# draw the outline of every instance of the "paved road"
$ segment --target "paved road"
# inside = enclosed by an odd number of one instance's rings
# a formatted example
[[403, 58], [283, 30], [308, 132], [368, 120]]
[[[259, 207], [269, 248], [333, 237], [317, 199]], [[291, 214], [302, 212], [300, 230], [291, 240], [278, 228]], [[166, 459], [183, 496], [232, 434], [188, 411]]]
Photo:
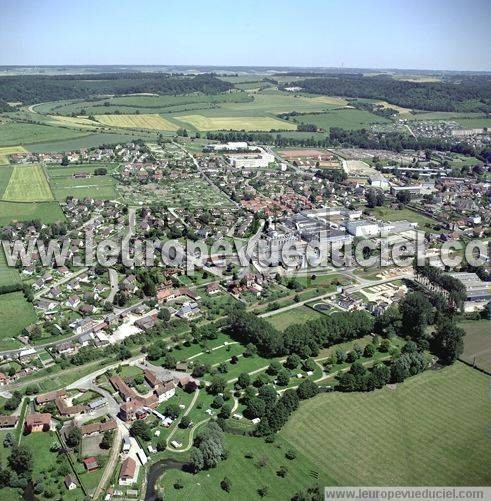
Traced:
[[109, 295], [106, 300], [106, 302], [108, 302], [112, 304], [115, 296], [119, 288], [118, 277], [117, 271], [112, 268], [109, 268], [108, 271], [111, 290]]

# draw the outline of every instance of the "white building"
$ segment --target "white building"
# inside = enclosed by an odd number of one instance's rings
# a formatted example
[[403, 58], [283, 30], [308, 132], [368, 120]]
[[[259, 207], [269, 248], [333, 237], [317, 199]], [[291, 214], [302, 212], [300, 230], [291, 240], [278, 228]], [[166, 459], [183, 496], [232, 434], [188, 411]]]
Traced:
[[262, 168], [267, 167], [270, 163], [274, 162], [274, 155], [262, 151], [258, 153], [252, 153], [236, 154], [228, 156], [230, 164], [234, 167], [239, 168]]
[[364, 237], [377, 236], [380, 232], [379, 224], [361, 220], [358, 221], [351, 221], [347, 222], [346, 227], [347, 231], [352, 235], [356, 237]]

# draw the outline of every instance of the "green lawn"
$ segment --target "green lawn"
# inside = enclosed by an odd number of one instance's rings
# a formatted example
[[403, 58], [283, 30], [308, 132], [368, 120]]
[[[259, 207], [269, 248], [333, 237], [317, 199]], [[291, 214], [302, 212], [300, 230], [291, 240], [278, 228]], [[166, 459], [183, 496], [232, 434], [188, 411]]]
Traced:
[[370, 211], [372, 215], [383, 220], [391, 222], [405, 220], [418, 223], [418, 229], [432, 228], [437, 222], [437, 221], [424, 215], [410, 209], [393, 209], [386, 207], [376, 207]]
[[[0, 200], [3, 195], [8, 184], [13, 170], [13, 166], [9, 165], [0, 165]], [[0, 155], [0, 159], [3, 158], [7, 158], [5, 157], [1, 157]]]
[[301, 305], [303, 306], [296, 307], [281, 313], [275, 314], [266, 318], [266, 320], [278, 329], [283, 330], [290, 325], [295, 324], [304, 323], [309, 320], [319, 318], [320, 313], [307, 306]]
[[[289, 461], [285, 456], [285, 452], [293, 447], [281, 437], [273, 444], [268, 444], [262, 439], [226, 434], [226, 446], [229, 451], [228, 459], [220, 463], [217, 468], [201, 472], [195, 475], [176, 470], [169, 470], [161, 477], [159, 485], [165, 493], [165, 499], [174, 500], [181, 500], [224, 499], [243, 500], [260, 499], [257, 490], [264, 486], [268, 486], [268, 493], [266, 499], [283, 500], [290, 499], [297, 492], [312, 486], [317, 483], [322, 486], [334, 484], [332, 479], [320, 472], [317, 465], [298, 452], [295, 459]], [[220, 483], [225, 476], [231, 480], [231, 490], [228, 494], [220, 488]], [[181, 479], [184, 485], [183, 489], [176, 490], [173, 486], [177, 479]], [[277, 472], [281, 466], [287, 468], [287, 474], [285, 478], [280, 477]], [[249, 452], [253, 455], [252, 459], [245, 457]]]
[[105, 176], [95, 176], [83, 179], [77, 179], [69, 177], [62, 177], [52, 178], [51, 182], [55, 198], [60, 201], [64, 201], [69, 195], [79, 198], [92, 197], [90, 198], [109, 200], [117, 199], [119, 196], [115, 188], [116, 180], [112, 177], [107, 175]]
[[336, 393], [322, 394], [303, 403], [280, 433], [338, 483], [344, 485], [489, 485], [491, 480], [489, 466], [491, 459], [491, 446], [489, 432], [490, 405], [488, 379], [484, 374], [458, 363], [438, 371], [428, 371], [412, 378], [392, 390], [388, 388], [369, 393]]
[[465, 129], [484, 128], [491, 128], [491, 118], [460, 118], [455, 121]]
[[0, 295], [0, 324], [2, 327], [0, 331], [0, 349], [9, 349], [14, 342], [15, 348], [18, 343], [9, 339], [19, 335], [24, 327], [36, 321], [36, 316], [32, 304], [26, 301], [22, 292], [14, 292]]

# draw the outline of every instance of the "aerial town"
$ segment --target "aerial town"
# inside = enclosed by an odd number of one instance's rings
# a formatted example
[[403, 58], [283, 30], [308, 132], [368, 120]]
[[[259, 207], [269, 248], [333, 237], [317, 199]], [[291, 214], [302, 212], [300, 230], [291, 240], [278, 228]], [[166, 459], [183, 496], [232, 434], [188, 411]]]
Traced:
[[491, 79], [489, 72], [245, 66], [18, 66], [5, 62], [0, 77], [0, 499], [38, 501], [225, 499], [322, 500], [334, 488], [348, 486], [470, 487], [490, 494], [489, 379], [491, 372]]

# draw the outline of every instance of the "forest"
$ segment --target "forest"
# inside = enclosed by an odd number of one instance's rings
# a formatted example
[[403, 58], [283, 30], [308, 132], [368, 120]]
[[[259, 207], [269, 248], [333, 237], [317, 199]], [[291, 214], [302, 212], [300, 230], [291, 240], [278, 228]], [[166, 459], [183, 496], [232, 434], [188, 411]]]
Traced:
[[21, 102], [25, 104], [29, 104], [66, 99], [81, 99], [103, 94], [113, 94], [117, 95], [137, 93], [178, 94], [185, 94], [195, 92], [210, 94], [225, 92], [233, 88], [232, 84], [219, 79], [214, 74], [206, 74], [189, 77], [159, 73], [112, 73], [85, 76], [81, 75], [69, 75], [57, 76], [35, 75], [9, 76], [0, 77], [0, 102]]
[[296, 84], [308, 93], [358, 98], [379, 99], [396, 105], [413, 109], [437, 111], [491, 112], [491, 88], [489, 79], [464, 80], [459, 83], [427, 82], [414, 82], [394, 79], [386, 76], [366, 77], [359, 75], [334, 75], [297, 81]]

